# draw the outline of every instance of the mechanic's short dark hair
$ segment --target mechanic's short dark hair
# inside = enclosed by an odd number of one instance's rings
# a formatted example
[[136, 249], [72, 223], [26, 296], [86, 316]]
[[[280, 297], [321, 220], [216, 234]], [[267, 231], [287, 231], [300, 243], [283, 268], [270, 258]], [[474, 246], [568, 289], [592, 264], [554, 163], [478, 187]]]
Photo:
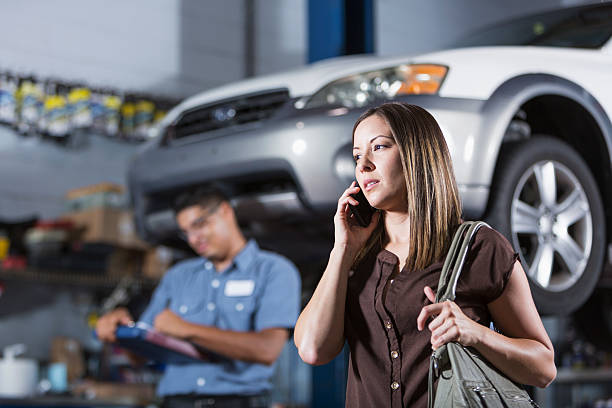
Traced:
[[189, 190], [179, 195], [175, 201], [173, 207], [174, 215], [187, 208], [196, 205], [206, 209], [213, 209], [219, 206], [223, 202], [229, 202], [229, 198], [222, 189], [213, 185], [209, 185]]

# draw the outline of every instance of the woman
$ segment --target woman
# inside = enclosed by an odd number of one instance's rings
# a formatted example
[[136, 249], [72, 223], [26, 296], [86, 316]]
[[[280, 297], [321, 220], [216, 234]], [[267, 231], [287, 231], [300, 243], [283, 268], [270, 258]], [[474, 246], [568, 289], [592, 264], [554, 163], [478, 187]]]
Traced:
[[[353, 130], [353, 148], [356, 165], [356, 178], [370, 204], [378, 210], [367, 227], [358, 226], [351, 215], [348, 204], [357, 205], [354, 196], [361, 188], [354, 183], [339, 198], [335, 217], [335, 243], [326, 269], [311, 299], [299, 317], [295, 330], [295, 341], [302, 359], [309, 364], [325, 364], [338, 355], [347, 339], [351, 352], [346, 402], [347, 407], [402, 407], [427, 406], [427, 375], [431, 351], [450, 341], [473, 347], [508, 376], [519, 383], [545, 387], [554, 379], [556, 372], [553, 348], [535, 307], [525, 274], [512, 247], [497, 231], [482, 227], [475, 236], [457, 288], [456, 302], [433, 303], [442, 265], [454, 233], [460, 223], [461, 206], [450, 157], [443, 135], [434, 118], [419, 106], [396, 103], [388, 103], [369, 110], [358, 119]], [[499, 332], [489, 328], [492, 320]]]

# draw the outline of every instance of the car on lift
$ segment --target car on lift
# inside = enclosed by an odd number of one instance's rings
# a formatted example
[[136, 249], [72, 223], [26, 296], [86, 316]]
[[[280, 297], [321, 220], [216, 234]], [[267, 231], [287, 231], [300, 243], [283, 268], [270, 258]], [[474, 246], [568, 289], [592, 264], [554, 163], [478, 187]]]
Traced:
[[318, 62], [298, 70], [245, 80], [195, 95], [174, 108], [161, 123], [151, 141], [135, 156], [129, 167], [128, 182], [140, 234], [151, 242], [171, 244], [176, 227], [170, 210], [173, 197], [182, 189], [213, 182], [223, 186], [233, 199], [240, 220], [249, 234], [300, 262], [311, 260], [327, 252], [331, 245], [331, 218], [339, 196], [354, 177], [351, 135], [353, 122], [366, 108], [391, 99], [420, 105], [430, 111], [440, 124], [449, 145], [466, 219], [484, 219], [507, 236], [519, 254], [541, 313], [569, 313], [584, 303], [596, 286], [604, 264], [612, 215], [603, 211], [611, 205], [612, 101], [612, 3], [604, 3], [563, 9], [525, 17], [478, 31], [452, 48], [427, 54], [397, 57], [353, 56]]

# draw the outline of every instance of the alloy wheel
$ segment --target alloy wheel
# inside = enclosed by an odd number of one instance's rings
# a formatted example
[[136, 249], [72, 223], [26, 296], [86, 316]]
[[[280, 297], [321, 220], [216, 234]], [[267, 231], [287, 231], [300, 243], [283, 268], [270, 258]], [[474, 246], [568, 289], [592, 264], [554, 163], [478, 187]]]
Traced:
[[511, 225], [513, 244], [518, 249], [527, 274], [534, 283], [549, 291], [560, 292], [574, 285], [584, 273], [591, 252], [593, 223], [588, 198], [582, 186], [575, 175], [564, 164], [551, 160], [536, 162], [524, 172], [517, 185], [513, 197], [511, 211]]

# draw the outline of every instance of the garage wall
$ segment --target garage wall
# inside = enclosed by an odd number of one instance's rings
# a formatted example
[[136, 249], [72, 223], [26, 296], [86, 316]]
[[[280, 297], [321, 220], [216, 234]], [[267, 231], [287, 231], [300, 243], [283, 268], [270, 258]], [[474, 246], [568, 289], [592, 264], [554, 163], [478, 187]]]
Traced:
[[17, 220], [36, 216], [49, 219], [56, 217], [65, 211], [63, 200], [66, 190], [106, 181], [124, 185], [129, 157], [137, 150], [137, 145], [124, 143], [101, 137], [84, 137], [78, 142], [82, 145], [69, 148], [36, 138], [19, 136], [9, 128], [1, 126], [0, 134], [0, 220]]
[[[306, 0], [227, 0], [221, 1], [173, 0], [108, 0], [101, 2], [70, 0], [6, 0], [0, 6], [0, 56], [0, 70], [8, 69], [21, 73], [29, 72], [41, 77], [55, 77], [66, 80], [82, 81], [94, 86], [110, 86], [126, 90], [150, 91], [157, 94], [184, 96], [245, 77], [246, 2], [252, 2], [252, 65], [254, 74], [264, 74], [303, 65], [306, 59]], [[0, 219], [16, 219], [33, 215], [51, 219], [61, 213], [64, 192], [73, 188], [104, 181], [124, 184], [128, 160], [138, 146], [95, 137], [84, 137], [80, 146], [68, 149], [33, 137], [25, 138], [18, 136], [10, 128], [0, 127]]]
[[0, 36], [3, 40], [0, 44], [0, 68], [33, 73], [39, 76], [53, 76], [70, 80], [85, 80], [91, 83], [130, 89], [154, 89], [156, 84], [175, 80], [179, 70], [179, 40], [180, 0], [135, 0], [127, 1], [113, 0], [101, 2], [70, 0], [55, 0], [51, 2], [43, 0], [3, 1], [1, 7], [2, 23], [0, 27]]
[[184, 96], [245, 77], [246, 3], [252, 3], [254, 31], [254, 73], [261, 74], [304, 65], [306, 50], [306, 0], [235, 0], [213, 1], [179, 0], [109, 0], [101, 2], [70, 0], [6, 0], [1, 4], [0, 45], [0, 68], [32, 73], [42, 77], [54, 76], [62, 79], [84, 81], [92, 85], [110, 86], [127, 90], [147, 91], [176, 96]]
[[179, 2], [180, 9], [179, 42], [180, 53], [179, 57], [179, 72], [184, 82], [192, 88], [200, 90], [212, 87], [244, 77], [245, 25], [244, 0], [227, 0], [222, 2], [212, 1], [195, 1], [185, 0]]
[[[226, 83], [246, 76], [267, 74], [302, 66], [306, 60], [307, 41], [306, 36], [307, 0], [234, 0], [223, 2], [202, 2], [183, 0], [181, 4], [180, 33], [180, 71], [185, 82], [200, 88], [208, 88]], [[247, 66], [252, 64], [251, 73]]]
[[595, 3], [598, 1], [568, 0], [515, 0], [510, 2], [481, 0], [464, 0], [460, 2], [450, 2], [443, 0], [423, 0], [407, 2], [403, 0], [376, 0], [375, 5], [375, 50], [382, 55], [390, 55], [408, 53], [419, 53], [443, 48], [474, 29], [516, 16], [525, 15], [535, 12], [588, 3]]
[[276, 72], [304, 65], [307, 61], [307, 0], [256, 0], [254, 21], [255, 29], [255, 74], [258, 75]]

